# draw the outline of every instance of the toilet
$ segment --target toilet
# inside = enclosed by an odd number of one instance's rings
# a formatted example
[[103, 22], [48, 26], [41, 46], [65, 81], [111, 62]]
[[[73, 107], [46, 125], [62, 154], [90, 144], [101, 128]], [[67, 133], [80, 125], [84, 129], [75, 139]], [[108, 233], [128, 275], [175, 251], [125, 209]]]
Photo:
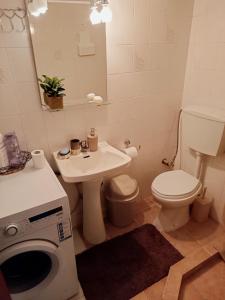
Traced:
[[225, 148], [225, 111], [217, 110], [210, 107], [190, 106], [182, 109], [182, 119], [181, 123], [182, 127], [181, 132], [183, 143], [195, 152], [196, 156], [196, 167], [194, 176], [182, 170], [176, 170], [165, 172], [157, 176], [152, 182], [151, 189], [153, 196], [157, 202], [161, 205], [161, 209], [155, 225], [165, 232], [173, 231], [183, 226], [188, 222], [190, 217], [189, 208], [192, 203], [201, 192], [203, 186], [200, 180], [202, 167], [202, 159], [204, 155], [216, 156], [224, 152]]
[[201, 191], [202, 185], [200, 180], [182, 170], [176, 170], [163, 173], [156, 177], [152, 184], [152, 193], [157, 202], [162, 206], [160, 213], [160, 224], [162, 228], [166, 231], [172, 231], [177, 229], [181, 227], [187, 223], [189, 219], [189, 205], [194, 201], [197, 196]]

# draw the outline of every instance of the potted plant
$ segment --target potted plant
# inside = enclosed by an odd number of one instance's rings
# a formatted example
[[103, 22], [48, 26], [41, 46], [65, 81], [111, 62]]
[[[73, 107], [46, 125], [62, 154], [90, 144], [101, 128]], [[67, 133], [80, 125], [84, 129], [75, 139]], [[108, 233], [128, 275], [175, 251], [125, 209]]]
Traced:
[[45, 75], [42, 75], [42, 78], [39, 78], [40, 86], [43, 90], [44, 91], [43, 96], [44, 94], [44, 99], [45, 103], [49, 106], [50, 109], [63, 109], [63, 96], [65, 96], [64, 91], [66, 90], [62, 87], [64, 86], [62, 82], [65, 79], [60, 79], [57, 77], [49, 77]]

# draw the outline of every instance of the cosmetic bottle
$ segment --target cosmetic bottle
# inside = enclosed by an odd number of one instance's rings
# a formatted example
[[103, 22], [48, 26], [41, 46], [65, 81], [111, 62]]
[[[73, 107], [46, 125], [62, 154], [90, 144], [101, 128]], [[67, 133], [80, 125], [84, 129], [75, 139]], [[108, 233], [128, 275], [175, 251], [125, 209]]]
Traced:
[[92, 153], [93, 152], [97, 151], [98, 147], [98, 134], [97, 136], [95, 128], [91, 128], [90, 134], [88, 135], [87, 139], [89, 147], [89, 149]]
[[14, 167], [20, 165], [22, 161], [21, 157], [21, 153], [18, 140], [16, 135], [15, 132], [11, 132], [4, 135], [4, 139], [3, 141], [6, 148], [8, 158], [10, 167]]

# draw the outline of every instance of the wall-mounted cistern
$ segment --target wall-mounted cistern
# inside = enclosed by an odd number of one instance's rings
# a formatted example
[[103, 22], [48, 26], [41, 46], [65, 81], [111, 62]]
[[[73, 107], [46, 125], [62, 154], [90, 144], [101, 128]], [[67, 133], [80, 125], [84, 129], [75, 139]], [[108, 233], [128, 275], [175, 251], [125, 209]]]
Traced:
[[163, 173], [155, 178], [152, 184], [152, 192], [155, 198], [162, 206], [158, 220], [161, 227], [166, 231], [171, 231], [181, 227], [189, 221], [189, 206], [196, 198], [202, 190], [202, 184], [200, 180], [202, 171], [203, 159], [205, 155], [214, 156], [224, 152], [225, 148], [225, 113], [222, 112], [213, 108], [194, 106], [183, 108], [182, 113], [182, 129], [181, 131], [183, 144], [189, 147], [196, 154], [196, 163], [195, 170], [193, 175], [189, 174], [183, 170], [176, 170]]

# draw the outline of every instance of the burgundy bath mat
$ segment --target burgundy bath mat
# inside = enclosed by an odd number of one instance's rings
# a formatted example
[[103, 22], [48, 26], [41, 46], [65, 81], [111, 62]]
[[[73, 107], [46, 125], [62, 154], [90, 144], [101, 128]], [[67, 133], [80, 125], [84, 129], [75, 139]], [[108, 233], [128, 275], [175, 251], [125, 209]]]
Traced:
[[76, 256], [78, 275], [80, 282], [87, 300], [127, 300], [129, 299], [164, 277], [167, 276], [170, 266], [182, 259], [183, 257], [160, 233], [153, 225], [146, 224], [130, 232], [98, 245]]

